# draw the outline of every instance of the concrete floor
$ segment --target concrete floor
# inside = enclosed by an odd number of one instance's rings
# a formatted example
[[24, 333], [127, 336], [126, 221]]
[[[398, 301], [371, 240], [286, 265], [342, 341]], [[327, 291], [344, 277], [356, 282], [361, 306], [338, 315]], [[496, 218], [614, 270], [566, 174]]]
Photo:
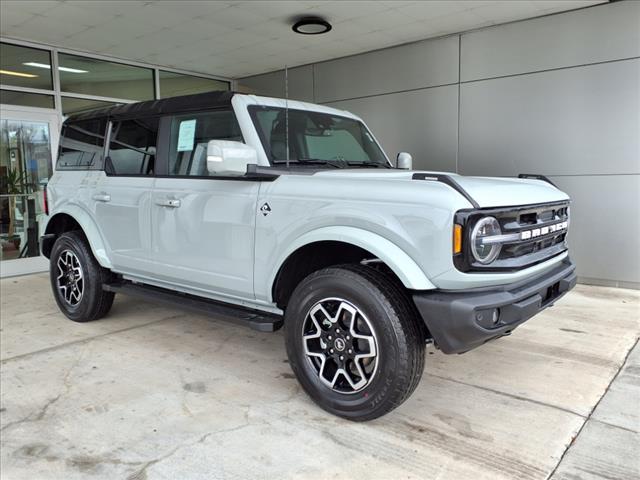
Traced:
[[1, 309], [1, 475], [3, 479], [237, 479], [303, 478], [430, 479], [628, 479], [640, 477], [640, 347], [633, 348], [639, 336], [640, 291], [579, 286], [557, 305], [505, 338], [458, 357], [429, 351], [424, 378], [413, 396], [396, 411], [374, 422], [358, 425], [334, 417], [317, 408], [302, 392], [287, 365], [282, 333], [262, 334], [212, 319], [119, 297], [109, 317], [90, 324], [74, 324], [59, 314], [49, 290], [46, 274], [1, 280]]

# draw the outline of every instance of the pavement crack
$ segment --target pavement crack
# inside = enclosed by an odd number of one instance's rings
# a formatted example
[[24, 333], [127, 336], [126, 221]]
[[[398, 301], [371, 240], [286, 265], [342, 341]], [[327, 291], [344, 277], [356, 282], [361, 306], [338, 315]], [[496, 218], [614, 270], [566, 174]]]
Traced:
[[86, 343], [85, 347], [77, 354], [76, 358], [69, 368], [66, 371], [62, 379], [64, 390], [54, 397], [46, 401], [44, 405], [20, 420], [13, 421], [3, 426], [0, 430], [4, 432], [10, 428], [20, 424], [37, 422], [43, 419], [50, 407], [60, 400], [63, 396], [68, 394], [72, 388], [72, 384], [70, 381], [70, 376], [73, 371], [79, 364], [84, 355], [86, 348]]
[[201, 435], [197, 440], [178, 445], [167, 453], [157, 458], [144, 462], [142, 466], [138, 470], [127, 477], [127, 480], [146, 480], [147, 476], [147, 470], [151, 467], [166, 460], [174, 455], [180, 450], [204, 443], [209, 437], [222, 433], [227, 433], [240, 430], [249, 426], [248, 419], [246, 423], [233, 427], [220, 429]]
[[637, 338], [633, 345], [629, 349], [615, 374], [607, 385], [603, 393], [593, 407], [578, 430], [564, 450], [557, 463], [546, 478], [546, 480], [549, 480], [553, 477], [566, 456], [584, 429], [588, 422], [592, 420], [592, 415], [609, 391], [613, 383], [618, 377], [626, 364], [630, 355], [637, 346], [640, 340], [639, 338]]
[[22, 419], [11, 422], [8, 423], [1, 428], [0, 429], [3, 432], [14, 426], [26, 423], [36, 422], [42, 420], [46, 414], [49, 408], [54, 404], [61, 398], [63, 394], [61, 393], [55, 397], [49, 400], [41, 407], [35, 412], [31, 413]]
[[431, 376], [442, 380], [451, 382], [466, 386], [475, 388], [499, 395], [526, 402], [558, 410], [584, 418], [586, 418], [584, 415], [572, 410], [526, 397], [519, 395], [501, 391], [493, 388], [482, 386], [443, 376], [438, 375], [431, 373], [427, 373], [428, 376]]
[[618, 429], [629, 432], [630, 433], [636, 434], [640, 434], [640, 430], [635, 430], [631, 428], [626, 427], [619, 425], [613, 424], [603, 420], [595, 418], [591, 418], [590, 420], [607, 426], [613, 428]]
[[142, 324], [128, 327], [97, 335], [83, 339], [73, 341], [22, 354], [17, 355], [0, 360], [0, 365], [5, 365], [5, 364], [13, 361], [54, 351], [65, 348], [70, 346], [87, 344], [95, 340], [125, 332], [146, 327], [152, 325], [170, 320], [173, 320], [184, 316], [187, 314], [180, 314], [176, 315], [173, 315]]

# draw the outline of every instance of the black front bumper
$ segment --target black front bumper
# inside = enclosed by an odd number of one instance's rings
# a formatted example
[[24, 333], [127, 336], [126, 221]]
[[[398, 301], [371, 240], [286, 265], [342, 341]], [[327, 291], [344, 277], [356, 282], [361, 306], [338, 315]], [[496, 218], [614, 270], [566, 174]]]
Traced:
[[475, 289], [463, 291], [435, 291], [418, 293], [412, 297], [436, 345], [445, 353], [463, 353], [493, 339], [510, 334], [512, 330], [555, 302], [576, 285], [575, 265], [567, 258], [555, 268], [533, 279], [528, 279], [520, 283], [486, 289]]

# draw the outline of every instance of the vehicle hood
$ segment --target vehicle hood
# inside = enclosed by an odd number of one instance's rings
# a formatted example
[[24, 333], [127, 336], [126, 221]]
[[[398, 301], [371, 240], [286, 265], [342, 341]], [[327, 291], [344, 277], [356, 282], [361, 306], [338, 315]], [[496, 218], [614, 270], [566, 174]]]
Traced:
[[[453, 179], [480, 208], [526, 205], [569, 200], [568, 195], [552, 185], [543, 180], [502, 177], [485, 177], [465, 176], [448, 172], [426, 171], [410, 171], [371, 169], [348, 169], [343, 170], [331, 170], [316, 172], [316, 176], [335, 176], [352, 180], [380, 180], [380, 182], [422, 182], [426, 188], [433, 188], [433, 184], [441, 184], [436, 188], [442, 188], [443, 184], [428, 175], [446, 175]], [[448, 185], [447, 188], [454, 188]], [[423, 179], [426, 175], [427, 179]]]

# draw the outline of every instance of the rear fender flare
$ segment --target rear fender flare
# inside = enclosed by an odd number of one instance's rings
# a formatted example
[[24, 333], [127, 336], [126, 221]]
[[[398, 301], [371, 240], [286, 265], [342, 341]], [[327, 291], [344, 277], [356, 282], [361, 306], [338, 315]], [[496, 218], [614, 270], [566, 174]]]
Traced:
[[93, 254], [96, 259], [101, 266], [108, 269], [112, 269], [112, 264], [107, 252], [106, 246], [101, 234], [93, 218], [85, 211], [79, 207], [74, 205], [66, 205], [65, 207], [58, 210], [55, 213], [49, 220], [44, 234], [50, 233], [49, 228], [53, 219], [60, 214], [66, 214], [73, 218], [80, 226], [88, 241]]

